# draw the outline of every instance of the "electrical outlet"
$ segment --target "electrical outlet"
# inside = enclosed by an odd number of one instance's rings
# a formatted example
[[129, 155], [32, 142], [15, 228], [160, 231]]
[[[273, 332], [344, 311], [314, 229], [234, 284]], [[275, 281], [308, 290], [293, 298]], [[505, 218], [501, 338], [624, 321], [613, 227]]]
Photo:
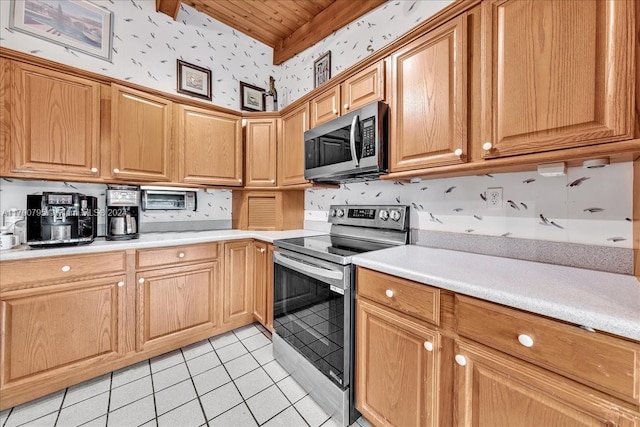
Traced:
[[502, 208], [503, 202], [503, 187], [492, 187], [488, 188], [487, 187], [486, 196], [487, 209], [497, 209]]

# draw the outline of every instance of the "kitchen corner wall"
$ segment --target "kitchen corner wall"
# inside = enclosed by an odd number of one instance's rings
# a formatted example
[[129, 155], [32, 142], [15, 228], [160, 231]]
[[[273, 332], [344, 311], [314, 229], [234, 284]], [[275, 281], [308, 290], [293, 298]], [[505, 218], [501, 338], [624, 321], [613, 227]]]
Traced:
[[[221, 229], [231, 229], [231, 191], [222, 190], [197, 191], [197, 211], [154, 211], [140, 212], [140, 231], [177, 231], [220, 228]], [[105, 192], [107, 184], [73, 183], [33, 180], [24, 180], [0, 178], [0, 209], [2, 214], [14, 207], [26, 213], [26, 202], [28, 194], [40, 194], [44, 192], [76, 192], [97, 198], [99, 212], [98, 221], [98, 235], [103, 237], [106, 233], [105, 202]], [[163, 227], [158, 227], [161, 223]]]
[[[324, 229], [330, 204], [405, 204], [411, 206], [410, 224], [412, 229], [440, 231], [489, 236], [499, 236], [622, 248], [633, 248], [632, 203], [633, 163], [626, 162], [599, 169], [569, 168], [566, 176], [549, 178], [540, 176], [535, 172], [510, 173], [428, 180], [417, 183], [407, 183], [387, 181], [374, 181], [341, 185], [340, 189], [308, 189], [305, 195], [305, 224], [307, 228]], [[497, 187], [503, 190], [503, 204], [498, 208], [489, 208], [484, 199], [487, 189]]]

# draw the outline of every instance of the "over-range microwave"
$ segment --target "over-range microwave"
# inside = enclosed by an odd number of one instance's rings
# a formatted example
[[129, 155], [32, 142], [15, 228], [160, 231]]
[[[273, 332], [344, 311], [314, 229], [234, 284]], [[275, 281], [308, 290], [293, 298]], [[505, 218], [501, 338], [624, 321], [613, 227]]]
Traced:
[[368, 105], [313, 128], [304, 133], [305, 155], [305, 178], [314, 181], [338, 183], [374, 179], [387, 172], [387, 157], [388, 123], [387, 116], [388, 106], [380, 101]]

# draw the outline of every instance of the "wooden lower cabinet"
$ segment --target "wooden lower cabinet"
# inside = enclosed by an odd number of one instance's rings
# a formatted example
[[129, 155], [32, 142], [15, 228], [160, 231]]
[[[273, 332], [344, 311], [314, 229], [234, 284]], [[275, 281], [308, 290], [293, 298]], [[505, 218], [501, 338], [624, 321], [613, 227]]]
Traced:
[[69, 380], [79, 382], [102, 373], [95, 371], [102, 365], [117, 360], [123, 356], [123, 337], [125, 325], [120, 320], [124, 307], [124, 289], [126, 278], [123, 274], [104, 278], [59, 283], [55, 285], [5, 292], [0, 293], [0, 313], [2, 325], [0, 364], [0, 408], [5, 408], [66, 387]]
[[378, 426], [438, 426], [438, 362], [439, 334], [435, 331], [396, 313], [395, 311], [359, 298], [356, 304], [356, 361], [355, 370], [356, 392], [356, 406], [366, 419]]
[[273, 332], [273, 253], [274, 249], [273, 245], [259, 241], [254, 242], [254, 284], [255, 288], [254, 299], [254, 319], [259, 322], [269, 330]]
[[607, 396], [582, 385], [539, 368], [531, 364], [503, 354], [498, 351], [460, 340], [457, 344], [457, 382], [455, 390], [455, 409], [459, 426], [490, 427], [514, 427], [518, 426], [607, 427], [615, 426], [626, 427], [637, 427], [640, 423], [640, 414], [629, 410], [613, 401]]
[[137, 290], [137, 328], [136, 351], [154, 350], [160, 348], [175, 348], [185, 344], [185, 340], [191, 342], [214, 335], [219, 324], [219, 314], [218, 303], [220, 268], [219, 261], [141, 272], [136, 274]]
[[243, 240], [241, 241], [228, 242], [224, 244], [225, 279], [223, 286], [223, 324], [238, 325], [238, 326], [253, 322], [254, 310], [253, 249], [253, 244], [251, 240]]

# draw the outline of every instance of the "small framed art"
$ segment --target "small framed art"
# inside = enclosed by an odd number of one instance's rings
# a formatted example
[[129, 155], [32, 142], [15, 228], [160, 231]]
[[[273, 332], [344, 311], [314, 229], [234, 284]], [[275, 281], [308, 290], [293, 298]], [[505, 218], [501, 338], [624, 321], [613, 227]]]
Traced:
[[240, 82], [240, 88], [241, 110], [252, 111], [265, 111], [265, 90], [261, 88], [242, 82]]
[[212, 77], [211, 70], [188, 63], [179, 59], [177, 61], [177, 92], [188, 95], [203, 98], [208, 100], [212, 99], [211, 81]]
[[331, 75], [331, 53], [332, 52], [328, 51], [318, 58], [314, 63], [314, 88], [321, 85], [330, 79]]

